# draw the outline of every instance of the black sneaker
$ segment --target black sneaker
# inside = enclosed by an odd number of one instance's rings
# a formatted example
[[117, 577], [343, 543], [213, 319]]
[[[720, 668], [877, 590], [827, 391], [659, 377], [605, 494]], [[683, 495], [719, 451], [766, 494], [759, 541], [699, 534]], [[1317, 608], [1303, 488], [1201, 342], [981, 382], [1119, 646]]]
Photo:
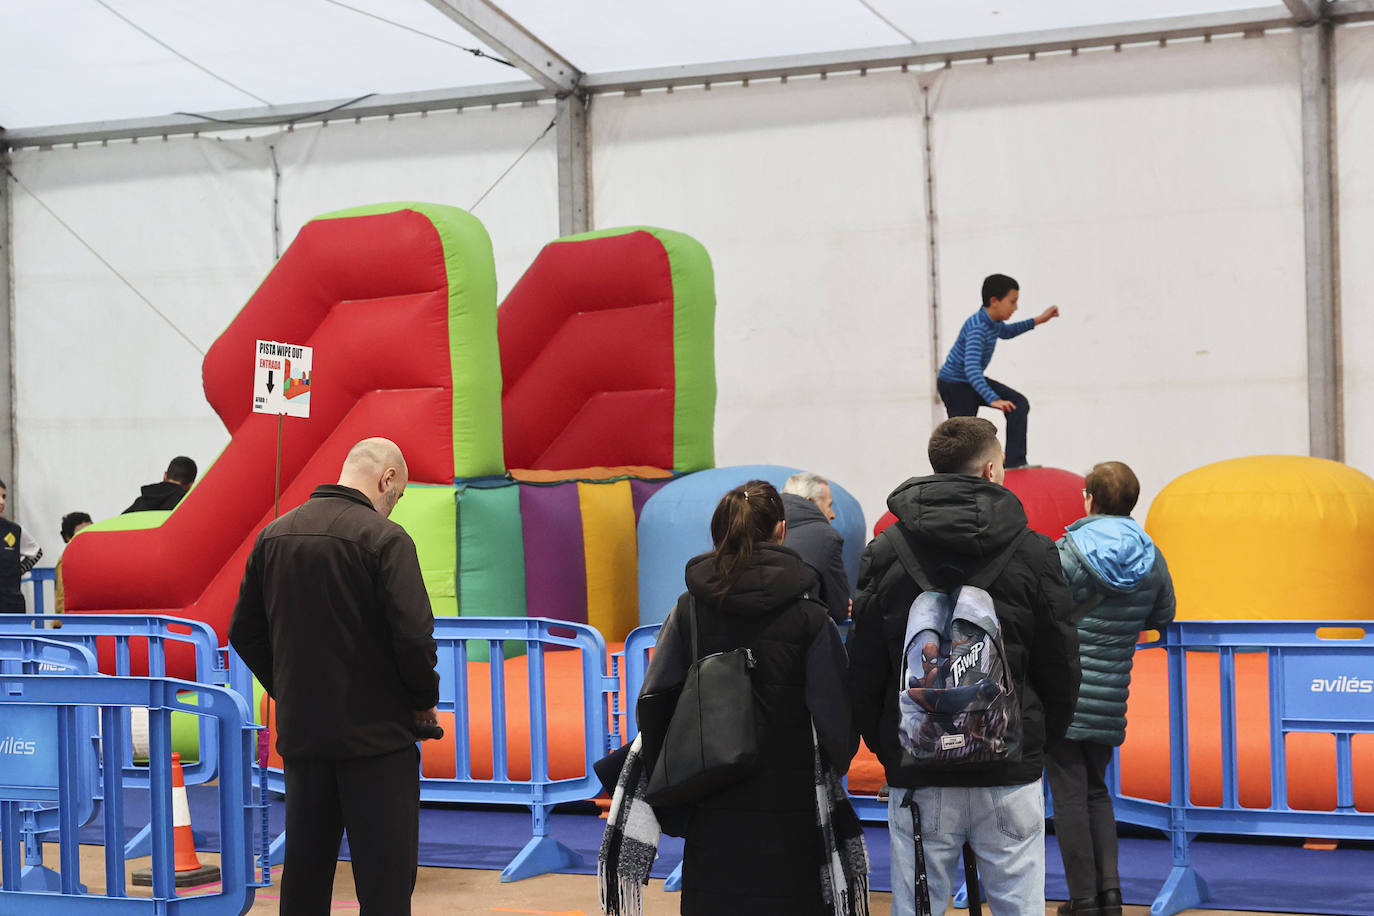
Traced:
[[1109, 889], [1099, 893], [1096, 900], [1100, 916], [1122, 916], [1122, 896], [1119, 889]]
[[[1091, 897], [1087, 898], [1074, 898], [1060, 905], [1057, 909], [1058, 916], [1103, 916], [1098, 904], [1098, 898]], [[1120, 916], [1119, 908], [1116, 916]]]

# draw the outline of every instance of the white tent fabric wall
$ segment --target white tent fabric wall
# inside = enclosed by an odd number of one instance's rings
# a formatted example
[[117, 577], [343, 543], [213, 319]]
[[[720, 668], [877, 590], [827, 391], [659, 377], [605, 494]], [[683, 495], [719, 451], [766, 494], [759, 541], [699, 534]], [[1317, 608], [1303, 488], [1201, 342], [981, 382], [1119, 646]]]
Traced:
[[[326, 212], [387, 201], [414, 201], [443, 204], [469, 210], [481, 219], [492, 239], [500, 298], [510, 290], [544, 244], [556, 239], [559, 229], [555, 130], [550, 130], [502, 180], [501, 175], [554, 119], [553, 103], [524, 107], [519, 105], [430, 112], [427, 116], [412, 115], [302, 127], [273, 139], [282, 175], [283, 244], [289, 243], [305, 222]], [[500, 178], [500, 182], [474, 210], [473, 205]]]
[[[209, 348], [272, 267], [272, 147], [281, 171], [282, 247], [286, 248], [304, 223], [324, 212], [383, 201], [416, 200], [470, 208], [553, 119], [551, 103], [343, 123], [221, 140], [184, 138], [14, 153], [14, 174], [202, 348]], [[227, 433], [205, 400], [201, 384], [201, 356], [22, 190], [15, 190], [14, 243], [18, 516], [54, 561], [60, 552], [59, 520], [66, 511], [85, 510], [98, 519], [117, 514], [132, 501], [141, 485], [158, 479], [171, 456], [188, 453], [204, 471], [227, 443]], [[475, 210], [492, 236], [500, 295], [508, 291], [543, 245], [558, 235], [555, 133], [550, 130]]]
[[705, 244], [714, 262], [717, 298], [716, 339], [717, 378], [716, 453], [717, 464], [774, 463], [800, 466], [835, 478], [858, 497], [870, 522], [882, 512], [888, 491], [923, 463], [934, 375], [929, 348], [922, 123], [915, 77], [893, 73], [763, 83], [596, 98], [591, 112], [596, 225], [651, 224], [686, 232]]
[[1341, 286], [1339, 290], [1342, 340], [1344, 421], [1346, 463], [1374, 475], [1374, 414], [1368, 407], [1374, 395], [1374, 351], [1369, 344], [1374, 338], [1374, 264], [1368, 254], [1374, 247], [1374, 164], [1368, 152], [1374, 145], [1374, 27], [1344, 27], [1336, 31], [1336, 73], [1335, 78], [1340, 260]]
[[1291, 34], [1185, 43], [956, 66], [938, 82], [933, 123], [941, 294], [941, 346], [947, 350], [964, 319], [979, 307], [980, 280], [989, 272], [1011, 273], [1022, 285], [1020, 320], [1058, 303], [1063, 317], [999, 347], [989, 373], [1031, 398], [1029, 460], [1084, 473], [1097, 460], [1120, 459], [1132, 465], [1143, 483], [1136, 516], [1143, 522], [1154, 495], [1177, 475], [1212, 461], [1250, 454], [1307, 452], [1306, 351], [1299, 76], [1296, 37]]
[[[159, 480], [171, 456], [188, 454], [207, 467], [227, 442], [225, 430], [205, 401], [200, 381], [202, 354], [163, 320], [23, 190], [15, 188], [13, 211], [14, 346], [16, 387], [18, 518], [45, 549], [45, 566], [60, 554], [59, 520], [66, 512], [83, 509], [98, 519], [121, 512], [137, 495], [140, 485]], [[122, 274], [203, 351], [217, 337], [271, 265], [271, 176], [264, 146], [242, 142], [175, 138], [12, 154], [15, 176]]]

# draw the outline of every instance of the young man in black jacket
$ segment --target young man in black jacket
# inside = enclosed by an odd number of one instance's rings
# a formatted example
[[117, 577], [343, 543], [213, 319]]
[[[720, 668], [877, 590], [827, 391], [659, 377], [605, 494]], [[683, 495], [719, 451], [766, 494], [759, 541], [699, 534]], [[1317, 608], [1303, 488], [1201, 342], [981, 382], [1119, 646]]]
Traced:
[[328, 911], [341, 836], [347, 830], [358, 897], [363, 915], [407, 916], [416, 876], [418, 847], [419, 757], [414, 728], [435, 723], [439, 681], [433, 617], [412, 538], [388, 517], [407, 486], [408, 470], [398, 447], [387, 439], [366, 439], [350, 450], [337, 485], [318, 486], [308, 501], [265, 527], [249, 558], [228, 633], [231, 643], [277, 704], [276, 746], [285, 763], [287, 834], [280, 914], [314, 914]]
[[140, 495], [122, 514], [141, 511], [168, 510], [175, 508], [190, 489], [196, 478], [198, 470], [196, 463], [190, 458], [185, 456], [177, 456], [170, 461], [162, 480], [142, 487]]
[[968, 582], [1010, 546], [1027, 526], [1025, 512], [1016, 496], [1003, 487], [1003, 453], [993, 423], [963, 416], [942, 422], [933, 432], [927, 449], [934, 475], [905, 481], [887, 501], [899, 521], [868, 545], [862, 560], [852, 628], [848, 639], [850, 695], [858, 732], [883, 764], [890, 789], [889, 813], [894, 916], [915, 914], [916, 868], [913, 814], [919, 815], [931, 913], [943, 913], [959, 880], [958, 860], [963, 843], [971, 843], [992, 911], [1010, 916], [1044, 913], [1044, 876], [1042, 752], [1047, 737], [1061, 737], [1071, 719], [1079, 683], [1077, 632], [1070, 619], [1072, 607], [1053, 541], [1035, 532], [1019, 540], [987, 590], [993, 598], [1014, 686], [1021, 705], [1021, 746], [1019, 756], [983, 763], [919, 764], [903, 749], [899, 739], [899, 682], [908, 612], [920, 589], [898, 559], [895, 538], [903, 538], [935, 588], [952, 588]]

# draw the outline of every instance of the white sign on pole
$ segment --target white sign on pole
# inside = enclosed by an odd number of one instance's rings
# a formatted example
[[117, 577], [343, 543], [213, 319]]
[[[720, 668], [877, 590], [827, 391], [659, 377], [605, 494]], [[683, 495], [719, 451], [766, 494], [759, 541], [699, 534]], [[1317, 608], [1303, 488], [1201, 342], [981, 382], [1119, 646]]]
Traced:
[[310, 413], [310, 402], [312, 367], [312, 348], [279, 342], [258, 340], [256, 344], [253, 401], [253, 412], [308, 418]]

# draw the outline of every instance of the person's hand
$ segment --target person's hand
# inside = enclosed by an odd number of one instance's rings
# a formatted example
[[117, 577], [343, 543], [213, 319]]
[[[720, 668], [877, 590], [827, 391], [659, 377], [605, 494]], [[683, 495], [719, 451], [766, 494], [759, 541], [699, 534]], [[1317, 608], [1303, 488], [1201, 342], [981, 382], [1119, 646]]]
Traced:
[[1011, 401], [1003, 399], [999, 399], [992, 402], [989, 406], [995, 409], [1000, 410], [1005, 413], [1008, 413], [1016, 409], [1016, 405]]
[[437, 713], [437, 708], [433, 707], [427, 710], [417, 710], [413, 712], [413, 723], [412, 730], [416, 737], [422, 740], [443, 738], [444, 733], [438, 722]]
[[1058, 317], [1060, 313], [1057, 305], [1052, 305], [1034, 319], [1037, 325], [1042, 324], [1054, 318]]

